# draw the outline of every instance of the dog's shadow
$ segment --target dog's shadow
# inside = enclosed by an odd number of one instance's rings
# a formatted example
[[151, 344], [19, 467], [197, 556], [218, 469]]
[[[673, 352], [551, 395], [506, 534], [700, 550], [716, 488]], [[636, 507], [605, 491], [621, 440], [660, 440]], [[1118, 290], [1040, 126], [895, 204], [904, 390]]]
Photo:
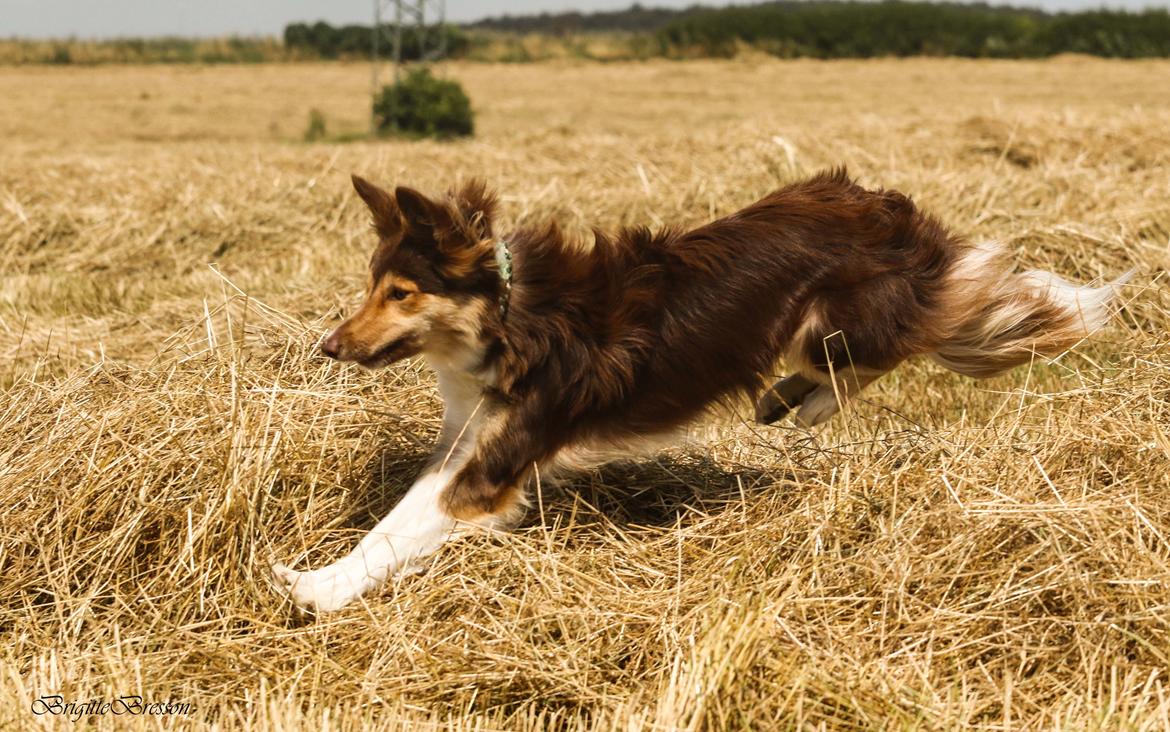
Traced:
[[[669, 527], [695, 511], [705, 514], [716, 512], [753, 494], [792, 483], [792, 476], [742, 465], [725, 466], [703, 453], [672, 451], [641, 459], [609, 463], [590, 470], [566, 472], [555, 481], [543, 480], [529, 487], [530, 508], [520, 524], [520, 528], [551, 524], [608, 522], [616, 526]], [[363, 531], [369, 530], [396, 505], [427, 462], [428, 454], [399, 446], [385, 447], [369, 464], [368, 475], [371, 487], [367, 496], [342, 523], [345, 528]]]
[[[640, 459], [609, 463], [592, 470], [568, 475], [559, 482], [539, 486], [545, 523], [570, 514], [577, 523], [598, 518], [619, 527], [635, 526], [664, 528], [677, 524], [689, 514], [717, 512], [761, 490], [782, 482], [784, 477], [747, 466], [725, 467], [701, 452], [671, 452]], [[522, 526], [540, 525], [542, 519], [537, 510], [530, 510]], [[531, 491], [534, 507], [538, 499], [535, 486]]]

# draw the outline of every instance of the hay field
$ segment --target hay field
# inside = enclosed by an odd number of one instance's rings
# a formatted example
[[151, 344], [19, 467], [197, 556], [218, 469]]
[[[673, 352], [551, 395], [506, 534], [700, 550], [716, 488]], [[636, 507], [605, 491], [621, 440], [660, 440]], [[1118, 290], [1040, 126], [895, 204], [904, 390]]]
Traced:
[[[1170, 261], [1170, 63], [1058, 59], [1040, 63], [959, 61], [785, 62], [747, 58], [738, 61], [593, 65], [452, 65], [478, 110], [479, 135], [470, 142], [301, 143], [310, 107], [322, 109], [331, 135], [363, 129], [370, 73], [366, 66], [0, 68], [0, 655], [0, 728], [75, 729], [67, 718], [32, 714], [32, 701], [47, 694], [78, 702], [131, 695], [192, 705], [188, 715], [89, 718], [96, 728], [335, 729], [1166, 729], [1170, 724], [1170, 307], [1164, 271]], [[845, 162], [864, 184], [899, 188], [970, 236], [1005, 239], [1024, 265], [1087, 281], [1137, 268], [1124, 311], [1110, 328], [1060, 358], [979, 383], [915, 362], [876, 385], [863, 403], [817, 432], [747, 424], [749, 409], [696, 426], [690, 445], [539, 488], [538, 506], [514, 536], [470, 538], [445, 548], [425, 574], [408, 577], [342, 612], [313, 620], [297, 616], [266, 582], [271, 559], [315, 567], [344, 553], [402, 493], [438, 430], [440, 407], [431, 375], [414, 361], [374, 375], [324, 361], [314, 350], [328, 324], [359, 301], [371, 238], [348, 173], [435, 190], [464, 175], [484, 175], [503, 191], [505, 226], [554, 216], [571, 226], [700, 222], [732, 211], [802, 173]]]

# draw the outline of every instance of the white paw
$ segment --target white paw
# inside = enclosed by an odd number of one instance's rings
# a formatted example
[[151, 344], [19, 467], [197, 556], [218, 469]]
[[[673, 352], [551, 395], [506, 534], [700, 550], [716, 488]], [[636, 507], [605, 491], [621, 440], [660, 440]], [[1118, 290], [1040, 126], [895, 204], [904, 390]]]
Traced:
[[314, 571], [302, 572], [294, 570], [280, 563], [274, 563], [271, 568], [278, 588], [291, 599], [298, 607], [315, 612], [328, 612], [340, 609], [367, 590], [366, 582], [356, 581], [343, 571], [339, 571], [333, 566]]
[[814, 427], [827, 421], [839, 411], [839, 405], [836, 394], [831, 386], [820, 386], [809, 395], [805, 399], [796, 415], [796, 422], [807, 428]]

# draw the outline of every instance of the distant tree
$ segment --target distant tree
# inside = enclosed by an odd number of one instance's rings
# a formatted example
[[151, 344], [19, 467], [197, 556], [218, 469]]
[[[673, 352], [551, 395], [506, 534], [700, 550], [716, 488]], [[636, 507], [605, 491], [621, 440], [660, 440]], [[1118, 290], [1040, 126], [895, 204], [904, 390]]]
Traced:
[[[370, 55], [372, 46], [372, 26], [352, 25], [336, 27], [320, 21], [311, 25], [300, 23], [289, 24], [284, 28], [283, 39], [287, 49], [324, 59], [350, 58]], [[447, 55], [453, 57], [463, 56], [471, 45], [465, 32], [454, 26], [430, 26], [425, 32], [429, 35], [440, 33], [444, 35]], [[404, 28], [402, 36], [402, 59], [408, 61], [419, 60], [421, 56], [421, 36], [416, 28]], [[388, 39], [381, 44], [384, 52], [389, 53]]]

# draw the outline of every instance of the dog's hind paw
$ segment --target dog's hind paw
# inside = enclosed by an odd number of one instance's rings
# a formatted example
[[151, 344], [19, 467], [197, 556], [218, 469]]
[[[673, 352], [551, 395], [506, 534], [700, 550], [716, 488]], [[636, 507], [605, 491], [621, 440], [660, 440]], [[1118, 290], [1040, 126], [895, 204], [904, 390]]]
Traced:
[[761, 396], [755, 405], [756, 421], [761, 424], [772, 424], [782, 419], [795, 409], [801, 405], [804, 400], [817, 387], [816, 383], [809, 380], [798, 374], [793, 374], [778, 381]]
[[806, 428], [811, 428], [822, 424], [839, 412], [840, 408], [839, 398], [831, 386], [819, 386], [803, 402], [795, 417], [797, 423]]

